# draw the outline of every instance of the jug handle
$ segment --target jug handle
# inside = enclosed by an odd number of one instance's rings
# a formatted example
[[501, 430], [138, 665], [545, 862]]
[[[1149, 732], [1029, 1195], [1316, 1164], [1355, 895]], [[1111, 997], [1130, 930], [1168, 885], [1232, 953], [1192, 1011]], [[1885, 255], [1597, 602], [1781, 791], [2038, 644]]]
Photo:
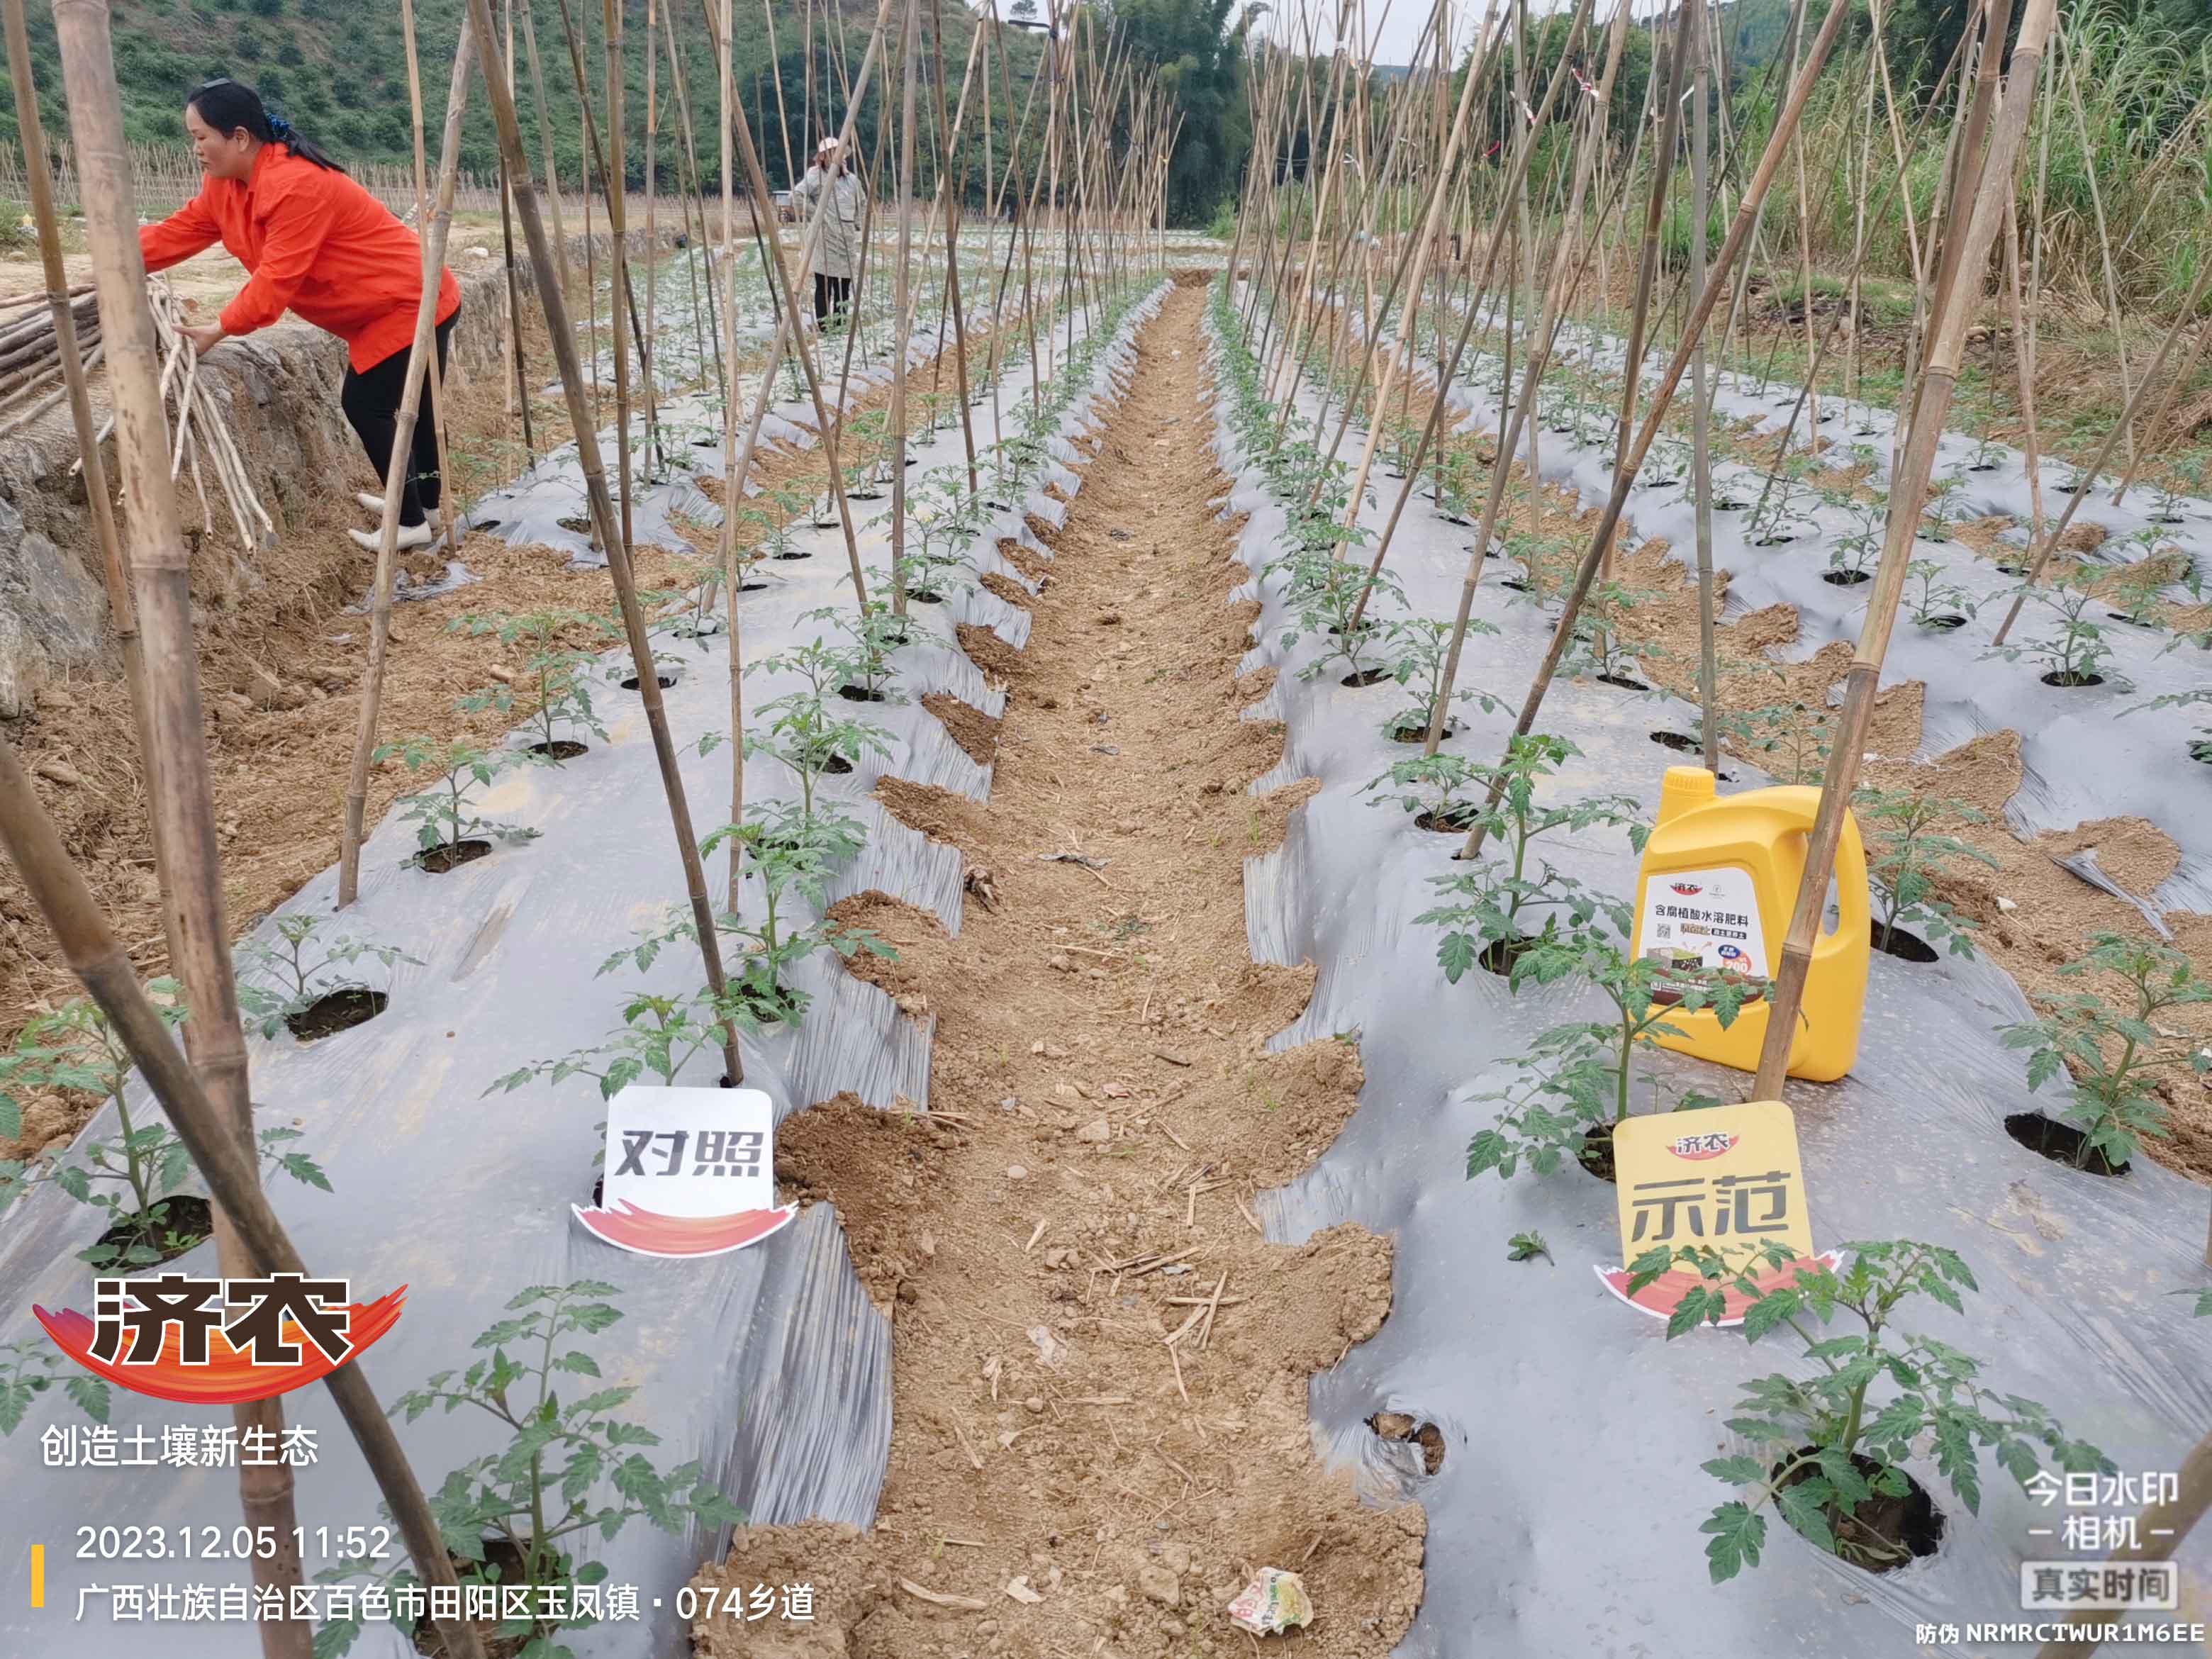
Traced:
[[[1834, 929], [1817, 934], [1814, 942], [1814, 956], [1849, 948], [1852, 942], [1867, 939], [1870, 926], [1869, 882], [1863, 844], [1854, 815], [1846, 808], [1840, 830], [1832, 873], [1838, 890], [1838, 921]], [[1780, 807], [1793, 830], [1810, 836], [1817, 811], [1819, 791], [1808, 789], [1804, 805]]]

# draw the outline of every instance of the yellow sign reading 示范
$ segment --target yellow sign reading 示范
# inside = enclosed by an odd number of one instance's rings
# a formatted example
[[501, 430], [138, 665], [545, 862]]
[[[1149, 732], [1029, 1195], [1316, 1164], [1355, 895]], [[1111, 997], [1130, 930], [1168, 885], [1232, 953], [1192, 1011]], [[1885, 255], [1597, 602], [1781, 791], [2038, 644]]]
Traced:
[[1781, 1245], [1794, 1261], [1813, 1257], [1814, 1248], [1793, 1116], [1786, 1105], [1776, 1100], [1629, 1118], [1616, 1126], [1613, 1137], [1623, 1261], [1632, 1263], [1654, 1248], [1711, 1249], [1739, 1269], [1759, 1260], [1765, 1245]]

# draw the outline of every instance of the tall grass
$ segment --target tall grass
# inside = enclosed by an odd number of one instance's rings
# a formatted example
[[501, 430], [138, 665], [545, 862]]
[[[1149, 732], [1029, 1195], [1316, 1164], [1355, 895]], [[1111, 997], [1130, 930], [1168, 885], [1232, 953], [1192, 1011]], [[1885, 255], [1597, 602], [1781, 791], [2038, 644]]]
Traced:
[[[2045, 167], [2041, 266], [2046, 284], [2087, 301], [2102, 298], [2103, 272], [2092, 174], [2101, 201], [2120, 297], [2132, 310], [2159, 312], [2177, 304], [2193, 279], [2212, 218], [2212, 42], [2189, 52], [2170, 28], [2130, 15], [2121, 0], [2090, 0], [2063, 19], [2063, 44], [2048, 64], [2020, 185], [2024, 234], [2039, 171]], [[1905, 278], [1912, 274], [1903, 199], [1874, 215], [1898, 169], [1886, 112], [1868, 106], [1870, 45], [1863, 42], [1830, 68], [1804, 120], [1808, 229], [1815, 265], [1848, 265], [1853, 255], [1861, 191], [1869, 197], [1869, 270]], [[1923, 228], [1936, 198], [1948, 122], [1941, 111], [1906, 161], [1903, 191]], [[1797, 185], [1793, 167], [1779, 175], [1765, 221], [1771, 251], [1794, 257], [1799, 252]], [[1900, 96], [1897, 123], [1909, 138], [1920, 116], [1902, 84], [1915, 66], [1898, 63], [1893, 51], [1888, 68]], [[1870, 158], [1871, 186], [1856, 178], [1869, 113], [1876, 122]], [[1756, 130], [1759, 112], [1746, 110], [1743, 125]], [[1923, 82], [1941, 66], [1922, 66]]]

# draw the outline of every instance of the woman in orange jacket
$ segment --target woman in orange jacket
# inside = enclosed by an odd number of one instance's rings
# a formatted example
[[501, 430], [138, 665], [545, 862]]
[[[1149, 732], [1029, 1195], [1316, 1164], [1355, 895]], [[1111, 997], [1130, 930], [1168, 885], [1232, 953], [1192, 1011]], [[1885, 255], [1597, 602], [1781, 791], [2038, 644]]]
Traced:
[[[184, 119], [206, 179], [200, 194], [169, 219], [141, 228], [142, 252], [149, 274], [177, 264], [218, 241], [248, 270], [249, 280], [212, 324], [183, 330], [203, 355], [225, 338], [246, 334], [276, 322], [288, 310], [345, 340], [349, 352], [340, 402], [380, 481], [387, 479], [422, 288], [422, 248], [416, 236], [319, 148], [270, 113], [252, 88], [220, 78], [200, 86], [189, 95]], [[401, 549], [428, 546], [442, 495], [433, 404], [428, 386], [424, 386], [398, 519]], [[451, 271], [441, 271], [435, 328], [436, 351], [441, 374], [460, 293]], [[383, 497], [365, 492], [356, 498], [365, 508], [381, 515]], [[371, 551], [379, 544], [374, 533], [353, 529], [353, 540]]]

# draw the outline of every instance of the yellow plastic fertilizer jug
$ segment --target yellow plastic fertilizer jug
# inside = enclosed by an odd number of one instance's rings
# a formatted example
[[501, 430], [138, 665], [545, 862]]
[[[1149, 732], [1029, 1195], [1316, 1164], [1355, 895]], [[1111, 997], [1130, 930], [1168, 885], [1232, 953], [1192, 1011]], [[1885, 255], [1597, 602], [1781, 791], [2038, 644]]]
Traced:
[[[1821, 793], [1813, 787], [1774, 787], [1717, 798], [1715, 775], [1701, 767], [1673, 767], [1666, 771], [1656, 823], [1644, 851], [1636, 902], [1636, 953], [1695, 956], [1702, 965], [1765, 981], [1777, 972]], [[1870, 947], [1869, 886], [1863, 848], [1855, 819], [1845, 812], [1834, 866], [1838, 923], [1815, 939], [1788, 1074], [1816, 1082], [1846, 1076], [1855, 1060], [1863, 1014]], [[1711, 1010], [1675, 1012], [1666, 1020], [1685, 1035], [1655, 1038], [1662, 1046], [1744, 1071], [1756, 1071], [1767, 1027], [1769, 1006], [1763, 1000], [1747, 1001], [1726, 1030]]]

